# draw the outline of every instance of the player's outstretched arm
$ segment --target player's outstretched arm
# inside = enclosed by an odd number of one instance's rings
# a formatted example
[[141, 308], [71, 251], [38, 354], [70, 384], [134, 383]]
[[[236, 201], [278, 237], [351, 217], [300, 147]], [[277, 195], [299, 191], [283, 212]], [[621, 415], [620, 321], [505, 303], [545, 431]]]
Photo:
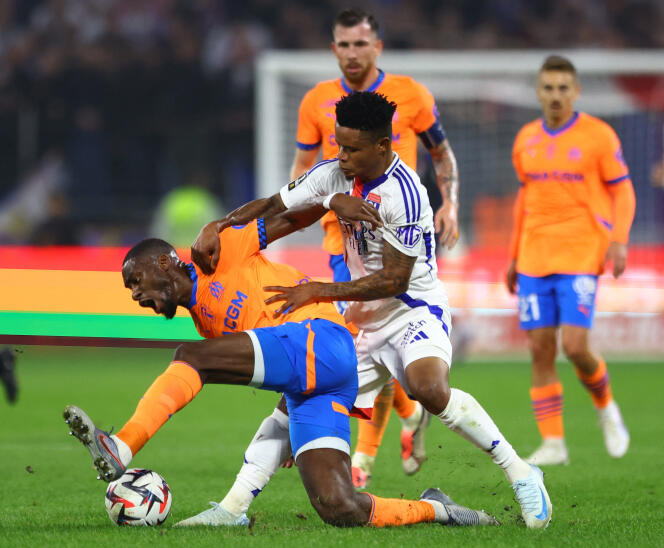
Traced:
[[287, 209], [278, 193], [268, 198], [258, 199], [241, 206], [222, 219], [208, 223], [202, 229], [191, 247], [191, 258], [204, 273], [209, 274], [214, 272], [218, 263], [220, 250], [219, 241], [219, 233], [229, 226], [246, 224], [254, 219], [261, 217], [268, 218]]
[[265, 224], [267, 243], [270, 243], [296, 231], [307, 227], [319, 220], [327, 211], [322, 205], [311, 205], [309, 206], [300, 206], [288, 209], [284, 211], [266, 219]]
[[443, 202], [442, 206], [436, 212], [434, 218], [435, 231], [440, 234], [440, 243], [449, 249], [453, 248], [459, 238], [458, 217], [458, 192], [459, 182], [456, 158], [447, 139], [435, 147], [428, 149], [432, 159], [438, 186]]
[[288, 309], [292, 311], [311, 302], [343, 300], [367, 301], [392, 297], [403, 293], [407, 290], [412, 270], [417, 258], [401, 253], [387, 242], [384, 242], [383, 258], [383, 269], [364, 277], [349, 282], [333, 283], [311, 282], [292, 287], [274, 286], [265, 287], [264, 290], [277, 292], [277, 294], [267, 299], [266, 304], [283, 301], [282, 306], [275, 311], [275, 317], [281, 314]]

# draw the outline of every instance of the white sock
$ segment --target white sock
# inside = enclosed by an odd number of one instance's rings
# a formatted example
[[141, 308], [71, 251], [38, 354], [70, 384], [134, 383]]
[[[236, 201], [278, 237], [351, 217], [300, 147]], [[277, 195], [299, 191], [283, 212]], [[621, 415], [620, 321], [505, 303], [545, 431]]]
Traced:
[[518, 456], [513, 448], [505, 438], [490, 417], [473, 396], [455, 388], [452, 388], [449, 402], [446, 408], [438, 416], [445, 425], [490, 455], [493, 461], [503, 469], [510, 483], [528, 476], [532, 469]]
[[273, 413], [263, 421], [245, 452], [243, 465], [236, 478], [235, 482], [225, 497], [220, 503], [223, 508], [234, 515], [239, 515], [246, 512], [254, 498], [262, 491], [278, 468], [291, 454], [289, 431], [289, 417], [277, 408]]
[[133, 457], [130, 447], [122, 440], [116, 435], [112, 435], [111, 438], [116, 444], [118, 450], [118, 454], [123, 465], [127, 468]]
[[415, 408], [411, 416], [406, 418], [400, 418], [403, 429], [412, 431], [416, 430], [418, 426], [422, 416], [424, 410], [422, 406], [419, 402], [415, 402]]

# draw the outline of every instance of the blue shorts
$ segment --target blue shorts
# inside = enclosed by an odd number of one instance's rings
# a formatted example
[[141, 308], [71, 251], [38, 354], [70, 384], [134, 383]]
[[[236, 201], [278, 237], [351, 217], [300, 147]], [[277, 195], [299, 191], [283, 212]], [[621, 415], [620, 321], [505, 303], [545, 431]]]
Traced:
[[254, 376], [250, 384], [259, 388], [284, 393], [288, 407], [291, 445], [294, 457], [304, 450], [319, 448], [335, 448], [350, 454], [350, 436], [349, 411], [353, 406], [358, 390], [357, 361], [352, 334], [344, 327], [325, 319], [315, 319], [297, 323], [289, 322], [279, 326], [255, 329], [247, 332], [252, 339], [256, 356]]
[[556, 327], [563, 323], [590, 329], [593, 321], [598, 277], [594, 275], [580, 274], [582, 275], [554, 274], [542, 277], [534, 277], [518, 274], [519, 318], [521, 328], [525, 330], [547, 327]]
[[351, 278], [350, 273], [344, 259], [344, 254], [338, 255], [330, 255], [329, 261], [329, 265], [333, 272], [333, 278], [334, 282], [343, 282], [350, 281]]

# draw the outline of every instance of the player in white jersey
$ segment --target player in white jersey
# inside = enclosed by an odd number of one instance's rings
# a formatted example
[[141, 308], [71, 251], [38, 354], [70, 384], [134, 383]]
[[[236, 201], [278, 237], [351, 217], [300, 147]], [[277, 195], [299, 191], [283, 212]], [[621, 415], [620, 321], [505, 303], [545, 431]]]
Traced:
[[346, 262], [353, 280], [381, 271], [383, 267], [382, 251], [386, 242], [396, 250], [414, 261], [406, 291], [393, 296], [367, 301], [350, 301], [345, 317], [361, 329], [355, 341], [359, 360], [360, 396], [356, 403], [357, 408], [371, 408], [375, 397], [392, 374], [410, 394], [403, 364], [409, 364], [422, 357], [435, 356], [450, 365], [452, 351], [450, 340], [451, 321], [447, 297], [442, 283], [438, 278], [433, 243], [434, 234], [433, 217], [426, 190], [422, 185], [417, 174], [401, 161], [397, 154], [393, 152], [393, 159], [385, 173], [375, 180], [363, 184], [355, 179], [349, 179], [340, 166], [338, 159], [321, 162], [297, 180], [281, 189], [280, 195], [285, 207], [320, 203], [322, 198], [338, 193], [362, 198], [374, 206], [379, 213], [383, 227], [377, 230], [364, 226], [360, 229], [345, 220], [339, 220], [344, 241]]
[[[293, 287], [269, 287], [264, 289], [277, 292], [265, 302], [284, 301], [274, 314], [295, 309], [311, 301], [345, 300], [351, 302], [346, 315], [360, 330], [356, 342], [360, 386], [355, 408], [369, 407], [390, 376], [395, 376], [407, 391], [447, 426], [489, 454], [494, 462], [502, 468], [513, 487], [527, 527], [544, 528], [550, 521], [552, 507], [539, 469], [523, 462], [486, 412], [471, 395], [449, 386], [449, 370], [451, 359], [449, 306], [432, 255], [433, 220], [427, 194], [416, 173], [405, 166], [391, 150], [391, 120], [396, 106], [381, 95], [370, 92], [357, 92], [341, 99], [336, 106], [337, 123], [335, 135], [340, 148], [338, 159], [321, 162], [304, 175], [287, 185], [275, 196], [249, 203], [230, 214], [229, 218], [206, 226], [192, 248], [192, 256], [203, 269], [216, 266], [219, 252], [217, 232], [230, 224], [242, 224], [257, 216], [268, 216], [296, 206], [334, 210], [340, 220], [344, 242], [344, 253], [352, 281], [339, 283], [310, 282]], [[206, 524], [238, 523], [256, 493], [260, 492], [278, 466], [278, 455], [284, 451], [283, 430], [264, 422], [245, 454], [245, 463], [232, 489], [218, 507], [226, 513], [213, 523], [206, 517]]]

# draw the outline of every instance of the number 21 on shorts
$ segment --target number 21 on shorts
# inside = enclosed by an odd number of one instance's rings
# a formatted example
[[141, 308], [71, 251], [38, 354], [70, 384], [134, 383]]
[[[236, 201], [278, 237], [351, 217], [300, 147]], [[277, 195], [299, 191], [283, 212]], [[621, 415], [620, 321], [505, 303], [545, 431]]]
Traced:
[[519, 313], [520, 321], [523, 322], [536, 321], [540, 319], [540, 310], [537, 297], [537, 294], [534, 293], [519, 297]]

